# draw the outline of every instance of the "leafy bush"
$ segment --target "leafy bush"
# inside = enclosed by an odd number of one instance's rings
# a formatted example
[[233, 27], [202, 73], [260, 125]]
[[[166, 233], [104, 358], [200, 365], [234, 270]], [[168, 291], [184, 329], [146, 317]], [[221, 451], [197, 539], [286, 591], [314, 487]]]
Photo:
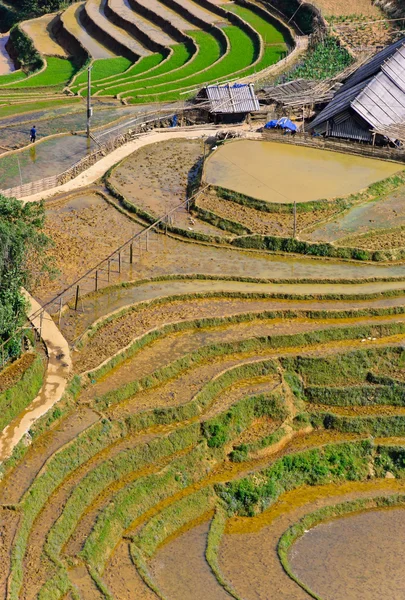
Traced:
[[323, 41], [315, 45], [310, 51], [304, 62], [287, 75], [283, 77], [284, 81], [294, 80], [299, 78], [320, 80], [330, 78], [335, 76], [351, 64], [353, 60], [347, 50], [341, 47], [336, 39], [332, 37], [326, 37]]
[[313, 449], [300, 453], [285, 456], [277, 461], [269, 468], [243, 479], [216, 486], [216, 490], [220, 497], [226, 502], [229, 512], [235, 514], [252, 516], [256, 512], [264, 509], [284, 492], [298, 487], [302, 485], [318, 485], [332, 481], [359, 480], [366, 478], [368, 474], [368, 465], [372, 452], [372, 444], [366, 440], [359, 442], [335, 444], [320, 448]]

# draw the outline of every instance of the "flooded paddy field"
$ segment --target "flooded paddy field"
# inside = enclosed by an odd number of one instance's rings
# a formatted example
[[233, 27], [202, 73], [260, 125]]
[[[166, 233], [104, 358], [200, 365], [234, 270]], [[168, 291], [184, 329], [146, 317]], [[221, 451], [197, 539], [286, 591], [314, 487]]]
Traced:
[[[348, 483], [334, 486], [306, 487], [287, 493], [273, 506], [255, 518], [233, 518], [228, 521], [220, 552], [221, 570], [240, 595], [249, 600], [268, 598], [307, 600], [310, 596], [285, 574], [277, 556], [277, 545], [281, 536], [288, 527], [310, 512], [322, 507], [336, 504], [360, 497], [365, 498], [378, 494], [390, 494], [403, 489], [403, 484], [397, 481], [391, 482], [380, 481], [371, 483]], [[347, 538], [343, 537], [342, 519], [332, 522], [335, 526], [333, 533], [338, 536], [336, 554], [334, 548], [335, 539], [330, 535], [328, 545], [318, 546], [314, 540], [313, 550], [304, 567], [305, 556], [300, 555], [302, 562], [300, 574], [307, 585], [316, 581], [312, 576], [312, 568], [317, 569], [318, 581], [323, 583], [322, 587], [309, 587], [324, 600], [336, 600], [346, 598], [384, 598], [398, 600], [402, 595], [390, 595], [392, 588], [387, 575], [394, 572], [389, 564], [393, 560], [402, 560], [404, 535], [396, 536], [392, 529], [392, 522], [396, 521], [402, 532], [400, 521], [402, 512], [398, 509], [390, 519], [391, 526], [386, 533], [378, 526], [379, 516], [375, 522], [377, 526], [375, 535], [372, 529], [357, 529], [362, 535], [356, 536], [356, 527], [351, 531], [349, 525], [355, 517], [348, 517]], [[298, 541], [290, 554], [290, 559], [294, 566], [294, 574], [299, 575], [294, 564], [298, 563], [297, 547], [308, 536], [309, 541], [318, 527]], [[403, 584], [402, 569], [398, 566], [393, 585]], [[377, 567], [375, 578], [371, 572], [377, 563], [388, 570], [385, 575]], [[377, 573], [381, 575], [380, 582], [387, 584], [378, 588]], [[391, 548], [398, 551], [398, 555], [391, 554]], [[377, 534], [381, 533], [381, 546]], [[320, 525], [327, 530], [330, 525]], [[379, 593], [375, 595], [372, 584]], [[366, 581], [370, 577], [370, 588]], [[354, 544], [352, 554], [350, 543]], [[244, 557], [243, 561], [238, 560], [240, 556]], [[352, 565], [359, 566], [355, 571]], [[404, 588], [398, 587], [395, 592]]]
[[[31, 127], [35, 123], [37, 130], [37, 141], [54, 134], [84, 132], [86, 128], [86, 114], [84, 101], [76, 105], [47, 111], [40, 111], [14, 118], [0, 120], [0, 133], [2, 150], [20, 148], [29, 144], [29, 135]], [[92, 127], [97, 130], [98, 135], [103, 132], [99, 129], [109, 125], [119, 124], [123, 119], [123, 127], [127, 130], [129, 126], [126, 122], [139, 114], [139, 110], [135, 107], [119, 107], [112, 102], [111, 106], [104, 102], [95, 106], [92, 121]], [[42, 178], [40, 168], [35, 169], [35, 164], [33, 164], [30, 171], [25, 173], [27, 182]], [[68, 137], [60, 140], [55, 140], [53, 145], [55, 153], [59, 156], [59, 144], [62, 149], [71, 143]], [[39, 158], [43, 151], [46, 155], [47, 147], [40, 144], [36, 146], [36, 157]], [[76, 157], [77, 161], [86, 154], [79, 151]], [[102, 142], [107, 142], [111, 135], [102, 136]], [[55, 169], [55, 175], [60, 172], [61, 165], [57, 165], [59, 169]], [[6, 157], [0, 160], [0, 166], [3, 160], [7, 162]], [[118, 134], [115, 130], [112, 137]]]
[[94, 150], [96, 145], [84, 135], [67, 135], [62, 137], [51, 138], [40, 143], [32, 144], [26, 149], [16, 154], [8, 154], [0, 159], [0, 179], [2, 183], [2, 188], [6, 189], [62, 173], [69, 168], [78, 160], [89, 154]]
[[[341, 241], [344, 243], [347, 238], [355, 240], [355, 245], [361, 244], [361, 236], [370, 232], [374, 232], [378, 234], [380, 230], [384, 230], [401, 227], [405, 224], [405, 211], [404, 207], [405, 191], [405, 187], [401, 187], [394, 192], [377, 200], [359, 205], [352, 208], [343, 215], [309, 231], [301, 233], [301, 238], [307, 240], [319, 242], [324, 241], [330, 242]], [[398, 241], [403, 247], [404, 243], [399, 236]], [[393, 247], [392, 244], [387, 247]]]
[[295, 201], [299, 203], [323, 199], [330, 199], [358, 192], [375, 182], [388, 177], [402, 169], [400, 165], [383, 161], [316, 149], [265, 141], [243, 140], [226, 143], [215, 151], [206, 162], [204, 180], [208, 183], [235, 191], [255, 198], [273, 203], [290, 204]]
[[324, 600], [354, 600], [361, 597], [370, 600], [400, 600], [405, 595], [405, 575], [402, 568], [405, 549], [405, 511], [401, 509], [372, 511], [350, 516], [319, 525], [312, 529], [296, 542], [290, 552], [289, 560], [295, 575]]

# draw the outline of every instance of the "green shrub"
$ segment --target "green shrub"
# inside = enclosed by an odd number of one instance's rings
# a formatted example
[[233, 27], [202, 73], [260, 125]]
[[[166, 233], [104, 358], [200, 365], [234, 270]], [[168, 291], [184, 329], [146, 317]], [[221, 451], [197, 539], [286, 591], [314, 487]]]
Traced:
[[275, 462], [271, 467], [242, 479], [223, 485], [217, 485], [216, 490], [219, 495], [226, 503], [230, 513], [235, 514], [252, 516], [255, 512], [262, 511], [278, 498], [283, 492], [305, 485], [319, 485], [327, 482], [365, 479], [369, 473], [368, 466], [372, 452], [372, 446], [370, 441], [363, 441], [330, 445], [295, 454], [287, 455]]

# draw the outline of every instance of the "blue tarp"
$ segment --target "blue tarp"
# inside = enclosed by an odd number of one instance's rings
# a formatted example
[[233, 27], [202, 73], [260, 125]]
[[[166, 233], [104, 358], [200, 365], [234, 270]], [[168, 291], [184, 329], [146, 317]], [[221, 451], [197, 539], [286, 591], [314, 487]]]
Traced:
[[278, 121], [276, 120], [272, 120], [267, 123], [266, 124], [264, 128], [267, 129], [271, 129], [276, 127], [278, 123]]
[[298, 130], [297, 126], [289, 119], [285, 117], [282, 118], [278, 120], [272, 120], [267, 123], [264, 128], [266, 129], [270, 129], [278, 127], [285, 130], [296, 131]]
[[278, 126], [282, 128], [283, 129], [288, 129], [292, 131], [297, 131], [297, 126], [289, 119], [285, 117], [282, 117], [278, 122]]

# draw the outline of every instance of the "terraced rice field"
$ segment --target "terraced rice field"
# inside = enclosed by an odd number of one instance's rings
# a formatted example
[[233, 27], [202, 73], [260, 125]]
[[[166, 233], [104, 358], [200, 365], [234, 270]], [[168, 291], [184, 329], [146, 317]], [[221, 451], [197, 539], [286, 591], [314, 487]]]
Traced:
[[[352, 548], [365, 548], [370, 530], [386, 519], [380, 508], [404, 506], [405, 374], [405, 265], [350, 261], [247, 250], [224, 243], [223, 230], [194, 215], [179, 212], [169, 227], [135, 248], [132, 264], [127, 251], [99, 276], [97, 293], [91, 278], [84, 282], [77, 311], [71, 301], [54, 319], [69, 344], [73, 367], [64, 397], [33, 425], [11, 454], [10, 441], [44, 374], [43, 358], [28, 353], [0, 376], [0, 406], [6, 406], [8, 390], [25, 401], [12, 414], [2, 411], [2, 425], [12, 424], [0, 439], [1, 456], [0, 507], [2, 520], [0, 594], [11, 599], [163, 599], [170, 600], [292, 598], [328, 597], [312, 534], [326, 553], [331, 543], [322, 521], [365, 510], [366, 525], [359, 525]], [[144, 227], [146, 223], [185, 198], [203, 154], [201, 139], [145, 147], [112, 170], [104, 183], [47, 201], [46, 232], [54, 239], [53, 256], [60, 273], [55, 280], [39, 280], [33, 294], [42, 304]], [[358, 559], [341, 588], [336, 569], [327, 574], [333, 589], [351, 590], [363, 565]], [[393, 548], [402, 553], [402, 539], [378, 546], [378, 558], [389, 564]], [[390, 512], [389, 531], [397, 531], [402, 511]], [[401, 578], [389, 579], [395, 593], [403, 594]], [[343, 535], [339, 541], [342, 557], [351, 554]], [[15, 390], [21, 372], [31, 385]]]
[[263, 9], [249, 3], [243, 6], [225, 2], [203, 2], [199, 0], [175, 0], [168, 2], [161, 0], [88, 0], [69, 6], [62, 14], [43, 17], [22, 24], [21, 29], [27, 40], [46, 62], [41, 71], [28, 77], [21, 70], [11, 75], [0, 75], [0, 87], [14, 105], [13, 90], [28, 88], [40, 94], [53, 92], [60, 95], [66, 86], [75, 94], [85, 96], [87, 92], [87, 69], [83, 69], [90, 61], [93, 68], [92, 95], [117, 97], [127, 103], [141, 103], [183, 100], [194, 95], [204, 84], [246, 78], [267, 68], [279, 61], [294, 44], [289, 30]]

